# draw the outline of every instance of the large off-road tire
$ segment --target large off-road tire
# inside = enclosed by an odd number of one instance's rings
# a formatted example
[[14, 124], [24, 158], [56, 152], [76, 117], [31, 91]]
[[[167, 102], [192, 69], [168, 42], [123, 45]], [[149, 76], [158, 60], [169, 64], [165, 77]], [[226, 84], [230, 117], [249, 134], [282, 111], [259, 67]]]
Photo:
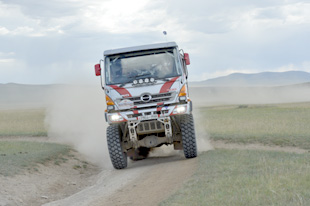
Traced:
[[191, 114], [185, 114], [180, 117], [180, 126], [182, 137], [182, 142], [184, 154], [186, 158], [192, 158], [197, 157], [197, 149], [195, 131], [193, 115]]
[[109, 153], [112, 164], [115, 169], [122, 169], [127, 167], [127, 153], [124, 152], [122, 147], [121, 136], [121, 131], [119, 125], [115, 124], [116, 125], [112, 125], [108, 126], [106, 133], [107, 135], [107, 141]]

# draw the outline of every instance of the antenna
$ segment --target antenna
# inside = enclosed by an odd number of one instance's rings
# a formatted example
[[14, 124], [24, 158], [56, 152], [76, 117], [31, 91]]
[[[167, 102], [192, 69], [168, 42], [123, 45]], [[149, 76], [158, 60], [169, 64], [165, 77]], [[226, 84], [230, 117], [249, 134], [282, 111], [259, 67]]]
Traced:
[[165, 35], [165, 39], [167, 43], [167, 31], [163, 31], [163, 34]]

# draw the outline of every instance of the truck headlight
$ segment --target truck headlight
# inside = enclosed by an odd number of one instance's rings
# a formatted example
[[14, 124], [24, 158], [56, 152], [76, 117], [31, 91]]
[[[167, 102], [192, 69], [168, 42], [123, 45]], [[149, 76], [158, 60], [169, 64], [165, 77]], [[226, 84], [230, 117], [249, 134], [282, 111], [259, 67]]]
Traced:
[[124, 119], [121, 115], [117, 114], [114, 114], [110, 116], [109, 117], [112, 122], [119, 122], [124, 120]]
[[187, 106], [185, 105], [181, 105], [183, 106], [178, 106], [173, 110], [173, 114], [182, 114], [186, 112], [187, 110]]

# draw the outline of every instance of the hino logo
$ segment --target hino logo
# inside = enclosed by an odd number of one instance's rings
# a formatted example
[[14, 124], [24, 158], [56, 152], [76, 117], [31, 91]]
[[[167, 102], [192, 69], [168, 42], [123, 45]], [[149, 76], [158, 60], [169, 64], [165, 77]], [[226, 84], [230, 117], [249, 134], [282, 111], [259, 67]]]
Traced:
[[145, 102], [149, 102], [152, 98], [153, 97], [149, 94], [143, 94], [142, 96], [141, 94], [141, 98], [140, 96], [141, 101]]

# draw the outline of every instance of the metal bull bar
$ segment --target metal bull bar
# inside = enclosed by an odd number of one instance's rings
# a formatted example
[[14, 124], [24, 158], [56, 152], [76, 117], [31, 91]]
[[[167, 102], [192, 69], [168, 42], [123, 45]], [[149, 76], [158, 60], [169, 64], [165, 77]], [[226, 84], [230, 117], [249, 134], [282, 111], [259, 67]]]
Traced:
[[[170, 117], [161, 117], [163, 118], [158, 118], [153, 120], [147, 121], [142, 121], [138, 120], [134, 121], [129, 121], [128, 123], [129, 135], [130, 140], [133, 144], [134, 147], [137, 148], [142, 146], [147, 147], [153, 147], [158, 145], [162, 143], [171, 143], [173, 142], [172, 133], [171, 122]], [[158, 133], [160, 132], [165, 132], [165, 137], [158, 138], [157, 136], [151, 134]], [[150, 135], [141, 140], [138, 140], [138, 134], [150, 134]]]

